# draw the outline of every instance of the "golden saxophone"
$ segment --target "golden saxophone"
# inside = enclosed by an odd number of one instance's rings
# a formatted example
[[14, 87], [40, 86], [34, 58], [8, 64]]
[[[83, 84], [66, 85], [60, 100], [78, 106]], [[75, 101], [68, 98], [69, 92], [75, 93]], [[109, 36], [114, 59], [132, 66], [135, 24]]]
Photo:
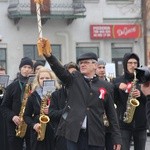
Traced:
[[27, 84], [26, 83], [25, 90], [23, 98], [21, 107], [19, 115], [19, 117], [21, 121], [21, 123], [17, 126], [16, 131], [16, 136], [22, 138], [24, 137], [26, 132], [27, 126], [27, 125], [24, 120], [23, 117], [26, 105], [28, 97], [29, 97], [30, 93], [30, 86], [31, 85]]
[[44, 140], [45, 136], [46, 128], [47, 124], [50, 120], [50, 118], [46, 115], [44, 113], [44, 108], [47, 107], [47, 100], [48, 100], [46, 96], [42, 99], [41, 103], [40, 116], [39, 118], [40, 126], [38, 133], [37, 140], [40, 141]]
[[136, 89], [137, 78], [136, 77], [136, 73], [134, 70], [134, 78], [131, 84], [131, 90], [130, 90], [126, 106], [126, 110], [124, 114], [123, 121], [126, 123], [131, 123], [132, 122], [136, 107], [138, 107], [140, 103], [139, 102], [137, 99], [132, 96], [132, 92]]

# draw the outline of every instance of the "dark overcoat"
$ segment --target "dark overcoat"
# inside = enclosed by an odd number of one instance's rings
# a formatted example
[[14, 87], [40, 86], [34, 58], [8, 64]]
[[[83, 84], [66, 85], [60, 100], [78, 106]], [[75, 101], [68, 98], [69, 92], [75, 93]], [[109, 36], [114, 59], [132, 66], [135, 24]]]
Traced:
[[[121, 137], [118, 124], [116, 112], [115, 110], [113, 101], [110, 93], [111, 89], [110, 88], [110, 84], [105, 81], [101, 80], [96, 76], [89, 82], [87, 82], [82, 74], [78, 71], [75, 72], [71, 74], [63, 68], [63, 66], [58, 62], [56, 58], [52, 55], [51, 57], [46, 58], [49, 63], [50, 64], [52, 69], [56, 74], [61, 81], [65, 84], [68, 90], [67, 97], [68, 97], [68, 101], [65, 113], [63, 114], [67, 114], [63, 117], [62, 116], [60, 123], [58, 127], [57, 134], [60, 135], [65, 136], [66, 139], [76, 142], [78, 141], [80, 130], [85, 117], [87, 116], [88, 143], [89, 145], [100, 146], [104, 146], [105, 144], [105, 129], [103, 121], [103, 117], [104, 111], [105, 110], [111, 125], [112, 129], [112, 135], [113, 143], [120, 143], [121, 145]], [[99, 97], [101, 93], [100, 90], [102, 89], [107, 93], [105, 93], [103, 98]], [[105, 106], [104, 104], [105, 101]]]

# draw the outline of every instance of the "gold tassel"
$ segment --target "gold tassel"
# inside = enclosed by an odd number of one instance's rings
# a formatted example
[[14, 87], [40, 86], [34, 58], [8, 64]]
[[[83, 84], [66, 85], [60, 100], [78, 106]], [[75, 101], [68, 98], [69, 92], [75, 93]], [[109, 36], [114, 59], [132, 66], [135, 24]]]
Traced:
[[34, 2], [39, 4], [43, 5], [43, 1], [45, 0], [34, 0]]
[[45, 55], [48, 56], [51, 54], [52, 50], [51, 45], [48, 39], [42, 38], [43, 39], [39, 39], [37, 43], [38, 55], [41, 56]]

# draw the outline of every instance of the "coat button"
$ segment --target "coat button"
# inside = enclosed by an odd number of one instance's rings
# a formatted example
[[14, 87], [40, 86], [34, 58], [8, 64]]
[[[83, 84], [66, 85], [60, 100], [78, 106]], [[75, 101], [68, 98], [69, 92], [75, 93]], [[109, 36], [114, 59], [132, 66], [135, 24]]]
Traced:
[[87, 108], [88, 112], [90, 109], [88, 106]]
[[91, 97], [93, 94], [91, 91], [90, 93]]

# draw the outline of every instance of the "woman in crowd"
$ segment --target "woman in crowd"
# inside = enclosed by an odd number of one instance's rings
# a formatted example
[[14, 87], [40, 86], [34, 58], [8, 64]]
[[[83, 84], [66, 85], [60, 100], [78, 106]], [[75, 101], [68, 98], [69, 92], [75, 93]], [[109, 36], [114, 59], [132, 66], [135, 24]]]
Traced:
[[42, 113], [47, 116], [48, 116], [48, 112], [50, 103], [50, 101], [49, 97], [46, 97], [46, 107], [43, 107], [42, 103], [44, 99], [43, 90], [43, 81], [46, 80], [55, 80], [55, 88], [58, 89], [60, 87], [57, 81], [57, 79], [54, 73], [50, 70], [44, 67], [42, 67], [37, 73], [33, 83], [32, 89], [32, 93], [30, 97], [28, 99], [24, 115], [24, 119], [28, 126], [30, 126], [32, 130], [31, 133], [32, 138], [31, 143], [31, 149], [34, 150], [53, 150], [54, 142], [54, 133], [50, 123], [49, 121], [46, 126], [45, 136], [43, 140], [38, 140], [38, 136], [40, 132], [41, 127], [39, 119], [41, 114]]

